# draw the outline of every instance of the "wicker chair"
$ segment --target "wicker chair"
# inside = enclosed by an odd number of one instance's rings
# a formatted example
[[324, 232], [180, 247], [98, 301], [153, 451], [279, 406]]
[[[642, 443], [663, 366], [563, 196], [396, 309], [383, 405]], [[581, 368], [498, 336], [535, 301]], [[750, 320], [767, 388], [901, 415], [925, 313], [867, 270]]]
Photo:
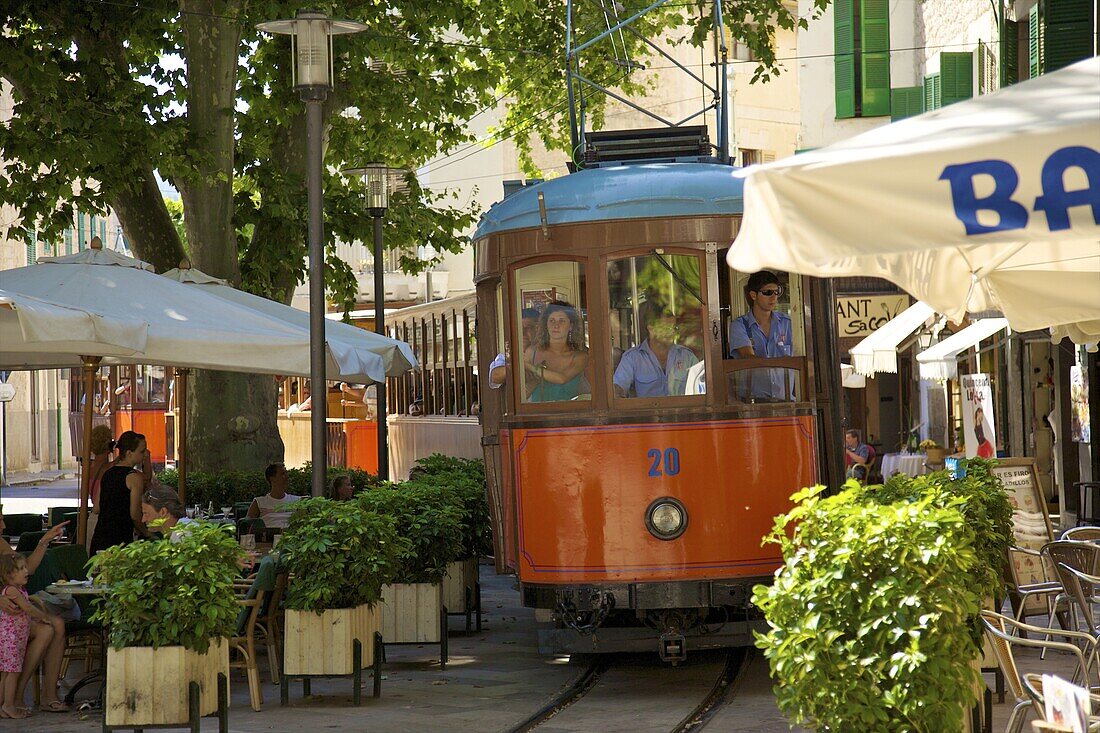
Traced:
[[[256, 638], [260, 615], [266, 609], [268, 597], [275, 589], [276, 579], [274, 559], [269, 557], [261, 561], [259, 570], [251, 579], [234, 584], [238, 603], [241, 608], [238, 618], [236, 633], [229, 641], [231, 650], [236, 651], [241, 658], [230, 666], [245, 669], [249, 685], [250, 703], [253, 710], [259, 712], [262, 708], [263, 698], [257, 661]], [[273, 677], [277, 677], [277, 661], [272, 653], [273, 645], [269, 640], [268, 647], [268, 657]]]
[[[1055, 725], [1046, 721], [1045, 712], [1045, 701], [1043, 687], [1043, 675], [1035, 673], [1028, 673], [1023, 675], [1023, 683], [1026, 691], [1033, 701], [1039, 717], [1038, 721], [1033, 722], [1033, 727], [1039, 731], [1048, 731], [1052, 733], [1060, 733], [1073, 730], [1064, 726]], [[1088, 729], [1090, 733], [1100, 731], [1100, 720], [1093, 716], [1089, 720]], [[1100, 695], [1090, 694], [1091, 710], [1100, 710]]]
[[1100, 570], [1100, 545], [1084, 542], [1060, 540], [1048, 544], [1042, 549], [1042, 553], [1054, 568], [1058, 578], [1064, 590], [1060, 598], [1065, 597], [1070, 603], [1070, 616], [1073, 629], [1078, 628], [1075, 611], [1080, 610], [1086, 629], [1093, 635], [1100, 633], [1100, 629], [1094, 621], [1092, 605], [1100, 602], [1100, 598], [1096, 594], [1095, 585], [1100, 583], [1100, 578], [1089, 581], [1083, 578], [1097, 575]]
[[1100, 527], [1094, 526], [1082, 526], [1067, 529], [1062, 535], [1060, 539], [1068, 541], [1091, 542], [1095, 542], [1100, 541]]
[[[1087, 686], [1091, 686], [1095, 675], [1097, 639], [1086, 633], [1056, 629], [1047, 629], [1022, 623], [990, 610], [982, 610], [981, 617], [985, 634], [1016, 702], [1006, 727], [1006, 733], [1018, 733], [1022, 730], [1026, 713], [1030, 707], [1041, 721], [1044, 717], [1042, 706], [1028, 690], [1025, 684], [1014, 654], [1014, 648], [1020, 647], [1045, 650], [1051, 649], [1068, 653], [1077, 657], [1077, 667], [1074, 672], [1073, 681], [1079, 680]], [[1049, 635], [1061, 637], [1067, 641], [1058, 641], [1040, 638]], [[1023, 638], [1030, 633], [1034, 638]]]

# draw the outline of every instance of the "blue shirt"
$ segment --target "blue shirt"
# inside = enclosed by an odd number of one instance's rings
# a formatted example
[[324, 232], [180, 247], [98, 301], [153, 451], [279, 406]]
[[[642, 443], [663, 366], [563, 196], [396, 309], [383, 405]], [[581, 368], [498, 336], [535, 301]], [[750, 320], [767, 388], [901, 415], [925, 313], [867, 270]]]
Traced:
[[[741, 358], [737, 350], [751, 344], [757, 358], [776, 358], [792, 356], [793, 351], [793, 335], [791, 319], [781, 312], [773, 311], [769, 331], [766, 335], [750, 310], [730, 323], [729, 348], [731, 358]], [[793, 370], [756, 368], [738, 373], [737, 381], [740, 389], [749, 394], [741, 396], [788, 401], [794, 399], [795, 380]]]
[[633, 386], [637, 397], [681, 396], [685, 394], [688, 370], [701, 360], [687, 347], [675, 344], [670, 345], [666, 363], [662, 365], [647, 341], [624, 352], [613, 377], [614, 384], [628, 394]]

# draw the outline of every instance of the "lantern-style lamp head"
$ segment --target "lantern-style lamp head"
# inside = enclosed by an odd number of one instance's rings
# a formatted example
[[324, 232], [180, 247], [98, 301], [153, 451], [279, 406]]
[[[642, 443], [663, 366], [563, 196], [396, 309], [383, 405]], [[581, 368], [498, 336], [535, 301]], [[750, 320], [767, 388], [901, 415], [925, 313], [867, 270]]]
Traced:
[[381, 215], [388, 207], [390, 193], [401, 189], [403, 170], [389, 167], [381, 163], [370, 163], [363, 167], [345, 170], [343, 174], [360, 176], [366, 188], [365, 207], [374, 215]]
[[931, 347], [934, 340], [934, 332], [925, 325], [923, 325], [917, 335], [917, 341], [920, 351], [924, 351]]
[[308, 89], [320, 87], [331, 88], [332, 72], [332, 36], [359, 32], [368, 28], [365, 24], [353, 21], [331, 19], [321, 12], [301, 9], [293, 20], [270, 21], [256, 24], [260, 31], [276, 34], [290, 35], [292, 39], [292, 50], [295, 61], [294, 70], [294, 88], [299, 89]]

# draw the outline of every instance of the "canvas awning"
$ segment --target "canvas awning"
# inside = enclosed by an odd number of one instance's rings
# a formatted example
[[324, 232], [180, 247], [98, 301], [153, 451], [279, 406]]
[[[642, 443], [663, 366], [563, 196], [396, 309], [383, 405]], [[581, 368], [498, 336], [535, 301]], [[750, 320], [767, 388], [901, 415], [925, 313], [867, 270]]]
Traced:
[[957, 358], [959, 354], [977, 345], [983, 340], [1004, 329], [1009, 326], [1008, 320], [1003, 318], [990, 318], [976, 320], [968, 327], [952, 335], [917, 355], [921, 378], [943, 380], [955, 378], [957, 374]]
[[897, 347], [931, 317], [936, 313], [928, 304], [918, 301], [879, 328], [850, 350], [855, 371], [860, 375], [871, 376], [878, 372], [897, 373]]

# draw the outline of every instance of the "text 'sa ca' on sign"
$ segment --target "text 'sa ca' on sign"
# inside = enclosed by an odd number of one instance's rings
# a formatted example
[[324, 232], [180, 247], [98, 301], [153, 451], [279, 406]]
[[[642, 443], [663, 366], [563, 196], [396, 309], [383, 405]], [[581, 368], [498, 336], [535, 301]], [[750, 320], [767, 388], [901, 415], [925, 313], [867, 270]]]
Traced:
[[836, 297], [836, 312], [838, 333], [838, 337], [864, 337], [871, 334], [907, 308], [910, 304], [910, 296], [903, 294], [897, 295], [860, 295]]

